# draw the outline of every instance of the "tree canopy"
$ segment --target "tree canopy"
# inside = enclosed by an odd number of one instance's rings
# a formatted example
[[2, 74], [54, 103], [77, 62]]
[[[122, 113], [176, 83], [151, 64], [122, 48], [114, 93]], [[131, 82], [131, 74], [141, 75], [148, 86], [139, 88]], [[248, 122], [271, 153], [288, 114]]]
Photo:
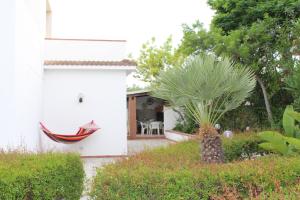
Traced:
[[165, 69], [174, 64], [174, 49], [172, 45], [172, 38], [168, 37], [166, 41], [160, 46], [159, 47], [156, 43], [156, 39], [153, 37], [151, 40], [142, 45], [142, 47], [140, 51], [140, 55], [137, 61], [138, 64], [137, 73], [136, 77], [141, 79], [146, 82], [150, 82], [153, 81], [160, 71]]
[[259, 112], [266, 116], [270, 123], [274, 125], [273, 114], [275, 113], [275, 122], [279, 122], [286, 104], [287, 105], [297, 99], [295, 90], [286, 90], [291, 82], [296, 80], [297, 75], [296, 70], [299, 65], [300, 51], [300, 0], [208, 0], [208, 3], [215, 12], [209, 31], [207, 30], [198, 21], [191, 25], [183, 25], [183, 37], [180, 44], [175, 50], [172, 46], [169, 38], [165, 44], [159, 47], [155, 44], [155, 40], [150, 41], [144, 45], [141, 51], [141, 55], [138, 61], [139, 66], [139, 74], [144, 80], [153, 81], [160, 71], [183, 62], [182, 59], [192, 55], [203, 53], [213, 54], [220, 57], [230, 57], [234, 62], [250, 68], [254, 71], [258, 84], [249, 100], [254, 106], [255, 112]]
[[211, 27], [209, 31], [205, 30], [199, 22], [196, 23], [191, 26], [184, 25], [184, 36], [178, 51], [185, 55], [196, 54], [202, 52], [210, 52], [220, 56], [230, 56], [235, 62], [240, 63], [254, 70], [265, 100], [266, 108], [268, 112], [269, 121], [273, 122], [269, 99], [276, 95], [284, 85], [282, 78], [290, 73], [293, 69], [297, 60], [293, 55], [300, 37], [299, 25], [300, 7], [300, 2], [295, 0], [271, 0], [267, 1], [247, 0], [208, 0], [209, 4], [215, 12], [212, 22]]

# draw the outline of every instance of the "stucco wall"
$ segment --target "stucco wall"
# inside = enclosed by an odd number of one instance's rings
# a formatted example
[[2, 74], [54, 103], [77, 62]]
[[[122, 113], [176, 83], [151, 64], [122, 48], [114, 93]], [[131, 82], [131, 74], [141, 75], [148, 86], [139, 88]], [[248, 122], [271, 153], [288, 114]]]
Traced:
[[[95, 133], [91, 136], [80, 142], [75, 144], [60, 144], [52, 141], [43, 135], [42, 140], [44, 150], [60, 150], [80, 152], [81, 155], [86, 156], [109, 155], [122, 155], [127, 154], [126, 110], [126, 70], [48, 70], [45, 71], [44, 84], [43, 115], [43, 121], [50, 129], [56, 132], [67, 133], [72, 133], [76, 131], [79, 126], [93, 120], [101, 127], [100, 131]], [[83, 95], [83, 104], [78, 102], [79, 93]]]
[[0, 32], [0, 52], [1, 56], [0, 63], [0, 93], [1, 91], [0, 100], [0, 113], [1, 111], [0, 120], [1, 129], [0, 136], [1, 136], [0, 143], [0, 148], [5, 148], [8, 144], [13, 142], [14, 138], [10, 135], [15, 133], [15, 126], [14, 119], [15, 121], [14, 100], [14, 79], [15, 81], [14, 73], [15, 63], [14, 65], [15, 49], [15, 40], [14, 42], [15, 34], [15, 1], [10, 0], [6, 0], [0, 2], [0, 24], [2, 28]]
[[17, 131], [21, 136], [21, 143], [25, 145], [27, 149], [35, 150], [38, 148], [39, 130], [38, 122], [41, 120], [41, 111], [42, 89], [43, 66], [44, 46], [46, 12], [46, 3], [44, 0], [40, 1], [32, 0], [23, 0], [17, 1], [16, 14], [17, 19], [16, 24], [16, 59], [15, 78], [16, 96], [15, 94], [16, 102], [16, 122]]
[[178, 113], [177, 113], [170, 107], [164, 106], [164, 130], [172, 130], [174, 128], [179, 117]]
[[27, 0], [5, 0], [0, 2], [0, 23], [3, 28], [0, 33], [0, 50], [1, 56], [0, 67], [0, 78], [1, 96], [0, 109], [2, 114], [0, 122], [2, 130], [1, 133], [0, 148], [13, 148], [21, 145], [29, 150], [37, 150], [38, 132], [38, 122], [41, 116], [41, 97], [42, 75], [42, 60], [44, 47], [43, 44], [45, 21], [45, 1]]

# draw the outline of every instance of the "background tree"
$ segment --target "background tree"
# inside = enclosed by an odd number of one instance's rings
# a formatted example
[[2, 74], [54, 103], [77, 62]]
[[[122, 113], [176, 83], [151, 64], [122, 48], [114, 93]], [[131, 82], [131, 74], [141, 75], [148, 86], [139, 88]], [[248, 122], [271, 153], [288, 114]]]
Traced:
[[184, 36], [178, 51], [185, 55], [196, 54], [202, 52], [211, 52], [217, 55], [224, 55], [232, 58], [236, 62], [252, 68], [256, 75], [256, 79], [259, 84], [260, 88], [256, 88], [256, 93], [261, 93], [262, 95], [270, 124], [274, 124], [273, 119], [270, 99], [278, 94], [284, 86], [283, 77], [291, 72], [295, 64], [295, 58], [292, 50], [300, 36], [299, 30], [300, 4], [299, 0], [271, 0], [267, 1], [247, 0], [208, 0], [209, 4], [215, 12], [210, 31], [206, 31], [199, 22], [191, 26], [184, 26]]
[[175, 49], [172, 45], [172, 38], [171, 36], [167, 38], [167, 40], [160, 46], [158, 46], [154, 37], [149, 41], [142, 45], [139, 58], [137, 60], [138, 67], [137, 68], [137, 73], [136, 77], [146, 82], [150, 82], [154, 80], [161, 70], [165, 70], [165, 69], [174, 65], [177, 61], [178, 60], [175, 55]]
[[129, 92], [141, 90], [145, 89], [145, 88], [135, 84], [131, 85], [133, 86], [127, 87], [127, 92]]
[[256, 81], [252, 72], [246, 68], [234, 66], [230, 60], [226, 58], [220, 61], [213, 55], [206, 55], [202, 55], [193, 57], [187, 60], [183, 65], [162, 71], [156, 79], [153, 89], [154, 96], [167, 100], [172, 105], [176, 107], [181, 107], [187, 110], [193, 118], [196, 123], [200, 124], [199, 133], [202, 137], [201, 144], [201, 160], [207, 163], [218, 163], [223, 162], [223, 153], [221, 139], [214, 126], [221, 117], [228, 111], [236, 108], [248, 97], [255, 86]]
[[293, 104], [296, 110], [300, 110], [300, 66], [297, 66], [297, 67], [293, 72], [286, 80], [287, 86], [287, 90], [288, 90], [292, 93], [294, 100]]

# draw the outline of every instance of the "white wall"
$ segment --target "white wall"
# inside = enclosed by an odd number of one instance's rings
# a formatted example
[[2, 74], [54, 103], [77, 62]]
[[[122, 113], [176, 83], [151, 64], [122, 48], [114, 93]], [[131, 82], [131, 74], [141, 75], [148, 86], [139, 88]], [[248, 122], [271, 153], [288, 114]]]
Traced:
[[99, 41], [77, 40], [46, 40], [46, 46], [45, 59], [48, 60], [86, 60], [90, 61], [97, 60], [113, 61], [115, 60], [119, 61], [127, 57], [126, 52], [126, 42], [108, 41]]
[[46, 3], [44, 0], [40, 1], [32, 0], [17, 0], [16, 15], [17, 19], [16, 24], [16, 49], [15, 88], [16, 92], [15, 96], [16, 100], [16, 118], [17, 132], [20, 134], [22, 145], [24, 145], [29, 149], [35, 150], [38, 148], [39, 128], [38, 123], [41, 119], [41, 110], [42, 88], [43, 67], [44, 45], [46, 11]]
[[[101, 127], [100, 131], [95, 133], [81, 142], [74, 144], [60, 144], [52, 141], [44, 135], [42, 139], [44, 150], [60, 150], [80, 152], [84, 156], [111, 155], [122, 155], [127, 154], [126, 108], [126, 70], [84, 70], [80, 69], [58, 70], [53, 70], [49, 69], [45, 71], [44, 84], [43, 115], [43, 120], [49, 129], [56, 132], [65, 133], [72, 133], [76, 132], [79, 126], [93, 120]], [[78, 96], [81, 92], [84, 95], [83, 104], [78, 103]]]
[[21, 145], [25, 147], [29, 150], [37, 150], [38, 132], [38, 122], [41, 116], [41, 97], [42, 75], [42, 60], [44, 47], [43, 42], [45, 23], [45, 1], [27, 0], [3, 0], [0, 4], [0, 23], [3, 28], [0, 33], [0, 40], [1, 44], [0, 48], [1, 58], [0, 78], [1, 96], [0, 110], [2, 114], [0, 122], [2, 129], [1, 133], [0, 148], [13, 148]]
[[0, 2], [0, 26], [3, 28], [0, 32], [0, 54], [1, 56], [0, 63], [0, 114], [1, 112], [0, 121], [1, 130], [0, 134], [1, 138], [0, 143], [0, 148], [5, 148], [9, 143], [13, 143], [15, 138], [10, 135], [15, 134], [15, 127], [14, 94], [14, 81], [15, 79], [14, 74], [15, 62], [14, 64], [15, 52], [15, 14], [15, 0], [5, 0]]
[[176, 123], [179, 118], [178, 112], [177, 114], [171, 107], [164, 106], [164, 128], [165, 132], [167, 130], [171, 130], [175, 127]]

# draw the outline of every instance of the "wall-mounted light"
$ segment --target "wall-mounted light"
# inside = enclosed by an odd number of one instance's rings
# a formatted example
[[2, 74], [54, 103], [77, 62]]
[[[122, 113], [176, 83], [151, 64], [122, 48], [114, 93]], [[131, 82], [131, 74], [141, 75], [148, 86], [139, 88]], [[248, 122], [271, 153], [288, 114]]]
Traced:
[[79, 103], [83, 103], [84, 99], [84, 96], [81, 92], [78, 96], [78, 101]]

